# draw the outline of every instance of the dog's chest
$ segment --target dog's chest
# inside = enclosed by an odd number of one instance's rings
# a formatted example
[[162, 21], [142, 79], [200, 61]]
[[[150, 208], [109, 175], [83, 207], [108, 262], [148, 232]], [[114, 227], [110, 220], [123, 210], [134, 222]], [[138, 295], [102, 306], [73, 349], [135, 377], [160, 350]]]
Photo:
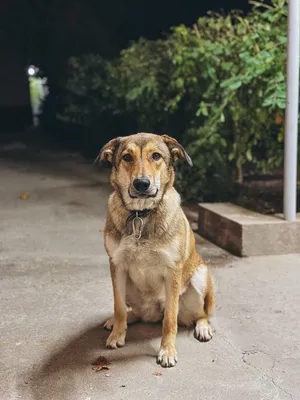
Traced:
[[159, 292], [167, 269], [175, 266], [178, 257], [177, 252], [172, 246], [163, 246], [151, 241], [138, 240], [131, 236], [123, 237], [119, 244], [109, 251], [115, 265], [119, 268], [124, 268], [127, 272], [130, 279], [135, 286], [141, 291], [152, 291]]
[[173, 248], [177, 246], [170, 244], [166, 245], [156, 242], [140, 239], [136, 239], [132, 236], [127, 236], [122, 238], [120, 242], [113, 250], [110, 255], [116, 265], [121, 265], [126, 269], [130, 269], [134, 266], [173, 267], [176, 263], [178, 259], [177, 249]]

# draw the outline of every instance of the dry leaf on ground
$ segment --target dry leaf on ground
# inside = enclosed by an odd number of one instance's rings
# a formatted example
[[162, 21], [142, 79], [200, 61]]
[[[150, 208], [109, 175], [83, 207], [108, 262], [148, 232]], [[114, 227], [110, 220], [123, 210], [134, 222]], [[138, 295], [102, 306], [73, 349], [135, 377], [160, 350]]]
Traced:
[[110, 366], [110, 362], [103, 356], [99, 356], [96, 361], [92, 363], [93, 367], [92, 369], [96, 372], [98, 372], [104, 370], [108, 370], [110, 369], [109, 364]]
[[29, 198], [29, 194], [25, 193], [21, 193], [19, 196], [20, 199], [23, 200], [27, 200]]
[[160, 376], [164, 375], [160, 372], [153, 372], [152, 376], [153, 375], [156, 376]]

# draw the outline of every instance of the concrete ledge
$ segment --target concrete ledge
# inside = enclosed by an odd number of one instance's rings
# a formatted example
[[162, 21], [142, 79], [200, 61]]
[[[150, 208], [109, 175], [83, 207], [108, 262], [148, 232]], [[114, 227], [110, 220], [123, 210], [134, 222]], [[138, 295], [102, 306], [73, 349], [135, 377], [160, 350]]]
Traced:
[[297, 221], [292, 223], [285, 221], [281, 215], [269, 216], [256, 213], [230, 203], [199, 203], [199, 218], [198, 222], [199, 230], [199, 234], [221, 247], [236, 255], [241, 256], [270, 255], [283, 254], [300, 253], [300, 214], [297, 214]]

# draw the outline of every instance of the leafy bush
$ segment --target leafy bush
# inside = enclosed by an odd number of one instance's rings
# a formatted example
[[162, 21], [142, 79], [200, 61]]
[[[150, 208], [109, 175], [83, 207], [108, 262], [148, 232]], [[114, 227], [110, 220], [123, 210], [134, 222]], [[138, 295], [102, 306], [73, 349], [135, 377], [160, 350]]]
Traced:
[[169, 36], [162, 40], [152, 41], [141, 39], [121, 52], [119, 59], [105, 62], [100, 56], [92, 55], [70, 60], [67, 105], [63, 116], [77, 115], [87, 126], [96, 126], [104, 115], [109, 115], [112, 128], [117, 117], [127, 118], [127, 124], [118, 124], [118, 131], [111, 134], [127, 134], [132, 127], [139, 131], [165, 132], [181, 140], [191, 154], [195, 165], [191, 171], [182, 166], [179, 170], [178, 187], [186, 199], [212, 198], [225, 199], [234, 187], [235, 181], [242, 183], [245, 164], [262, 171], [283, 165], [283, 132], [285, 101], [285, 75], [287, 16], [286, 0], [273, 0], [265, 3], [253, 2], [253, 10], [246, 16], [234, 11], [228, 15], [212, 13], [199, 19], [193, 27], [179, 26], [174, 28]]

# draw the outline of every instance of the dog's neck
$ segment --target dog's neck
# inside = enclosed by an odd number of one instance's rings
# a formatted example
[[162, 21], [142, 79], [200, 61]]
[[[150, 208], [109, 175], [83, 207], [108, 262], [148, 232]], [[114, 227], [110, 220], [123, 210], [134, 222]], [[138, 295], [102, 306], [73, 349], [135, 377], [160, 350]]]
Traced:
[[142, 210], [129, 210], [129, 217], [134, 217], [145, 218], [155, 211], [155, 209], [144, 209]]
[[126, 236], [132, 234], [132, 221], [137, 218], [140, 218], [143, 222], [143, 236], [149, 237], [152, 234], [159, 237], [169, 230], [169, 225], [171, 224], [175, 214], [177, 214], [180, 207], [180, 197], [173, 187], [168, 189], [161, 200], [154, 209], [144, 209], [136, 210], [127, 208], [119, 193], [115, 191], [111, 196], [109, 202], [109, 217], [115, 228], [120, 234], [121, 236], [126, 235]]

